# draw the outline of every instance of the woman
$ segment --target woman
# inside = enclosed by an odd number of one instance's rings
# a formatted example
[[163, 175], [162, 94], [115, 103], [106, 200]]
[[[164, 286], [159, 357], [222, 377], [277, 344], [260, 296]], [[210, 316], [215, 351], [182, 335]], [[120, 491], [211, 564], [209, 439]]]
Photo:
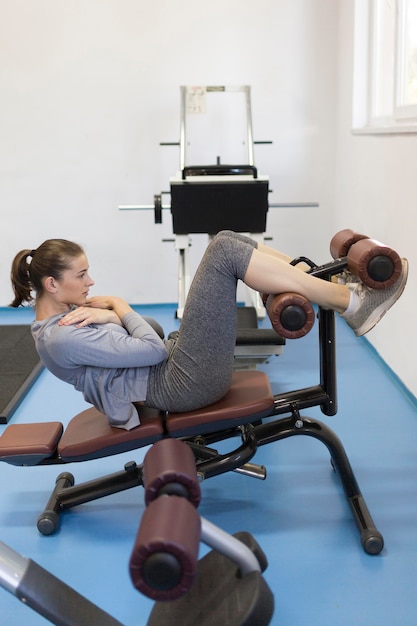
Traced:
[[358, 336], [368, 332], [400, 296], [407, 281], [408, 263], [404, 259], [402, 273], [395, 285], [385, 290], [370, 290], [358, 281], [347, 284], [337, 284], [316, 278], [290, 265], [288, 257], [245, 236], [229, 231], [222, 231], [210, 243], [193, 280], [184, 310], [180, 331], [176, 340], [163, 341], [148, 323], [123, 300], [114, 296], [87, 297], [94, 282], [89, 275], [88, 261], [82, 248], [78, 244], [60, 239], [47, 240], [35, 250], [21, 250], [13, 261], [11, 276], [15, 298], [11, 306], [35, 302], [36, 319], [31, 326], [40, 359], [52, 373], [82, 392], [86, 400], [108, 416], [110, 425], [130, 430], [141, 422], [134, 403], [145, 403], [156, 408], [177, 412], [193, 410], [217, 401], [226, 393], [232, 376], [236, 333], [236, 290], [238, 278], [259, 292], [277, 294], [291, 291], [301, 294], [313, 303], [339, 312]]

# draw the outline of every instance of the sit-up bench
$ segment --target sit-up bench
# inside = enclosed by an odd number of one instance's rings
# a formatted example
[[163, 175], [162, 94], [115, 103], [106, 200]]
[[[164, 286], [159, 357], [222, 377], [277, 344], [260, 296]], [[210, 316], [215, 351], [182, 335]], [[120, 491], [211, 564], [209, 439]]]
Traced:
[[274, 400], [267, 375], [257, 371], [234, 372], [231, 386], [225, 397], [216, 403], [195, 411], [184, 413], [167, 414], [148, 407], [140, 407], [141, 425], [130, 431], [114, 428], [109, 425], [107, 417], [94, 408], [89, 408], [72, 418], [65, 430], [60, 422], [47, 422], [9, 425], [0, 439], [0, 460], [19, 466], [70, 463], [100, 458], [125, 452], [150, 445], [167, 436], [174, 437], [183, 437], [190, 433], [194, 436], [207, 433], [236, 427], [270, 415], [274, 407]]
[[[158, 626], [164, 623], [181, 623], [185, 611], [192, 624], [192, 616], [198, 616], [198, 623], [207, 626], [227, 622], [229, 626], [268, 626], [273, 612], [274, 598], [262, 575], [267, 565], [266, 557], [250, 533], [240, 532], [232, 537], [198, 515], [195, 509], [199, 501], [199, 483], [192, 447], [176, 438], [177, 431], [204, 434], [219, 427], [219, 421], [232, 430], [242, 426], [249, 420], [257, 420], [271, 413], [274, 401], [267, 376], [260, 371], [234, 373], [231, 389], [223, 400], [200, 411], [184, 414], [166, 415], [148, 408], [141, 415], [142, 425], [130, 432], [110, 427], [105, 416], [92, 407], [74, 417], [66, 429], [58, 422], [9, 426], [0, 440], [2, 460], [18, 465], [64, 464], [116, 454], [152, 444], [141, 467], [133, 463], [127, 464], [124, 471], [74, 487], [74, 477], [66, 471], [58, 477], [55, 489], [44, 512], [38, 518], [38, 530], [47, 536], [58, 528], [60, 511], [78, 504], [138, 485], [146, 486], [145, 499], [147, 504], [133, 548], [130, 566], [132, 582], [137, 589], [155, 601], [147, 626]], [[29, 606], [43, 615], [64, 621], [51, 621], [64, 626], [80, 626], [85, 623], [116, 626], [116, 621], [83, 598], [74, 603], [78, 596], [59, 581], [50, 590], [59, 589], [62, 600], [57, 607], [50, 592], [39, 595], [38, 587], [30, 577], [25, 588], [35, 598]], [[163, 468], [174, 460], [176, 481], [173, 488]], [[197, 562], [198, 545], [201, 541], [213, 549]], [[155, 457], [159, 476], [149, 470], [150, 464]], [[192, 498], [185, 497], [183, 484], [194, 492]], [[50, 583], [51, 575], [42, 572], [41, 581]], [[162, 487], [170, 497], [161, 497]], [[210, 588], [210, 595], [204, 592], [208, 584]], [[0, 567], [0, 587], [2, 583], [2, 567]]]
[[[335, 359], [335, 317], [332, 311], [318, 309], [320, 364], [319, 383], [314, 386], [273, 395], [266, 374], [256, 371], [236, 371], [229, 391], [222, 400], [208, 407], [187, 413], [165, 414], [149, 409], [141, 413], [141, 425], [131, 431], [110, 428], [106, 418], [93, 408], [84, 411], [72, 419], [65, 430], [59, 422], [8, 426], [0, 439], [0, 460], [16, 465], [67, 464], [117, 454], [149, 445], [166, 438], [182, 438], [193, 451], [200, 480], [234, 470], [260, 478], [265, 478], [265, 469], [252, 463], [257, 447], [296, 435], [310, 436], [324, 443], [329, 450], [333, 466], [340, 478], [360, 534], [363, 548], [369, 554], [379, 554], [383, 547], [383, 538], [375, 526], [361, 493], [341, 442], [325, 424], [304, 416], [301, 412], [310, 407], [319, 406], [324, 415], [334, 415], [337, 411]], [[401, 259], [390, 249], [351, 231], [343, 231], [333, 238], [331, 246], [333, 261], [320, 267], [311, 264], [311, 273], [326, 280], [347, 269], [368, 281], [376, 288], [387, 286], [397, 279], [401, 271]], [[59, 514], [66, 509], [134, 486], [143, 485], [143, 467], [131, 461], [122, 471], [76, 486], [70, 472], [60, 474], [45, 510], [38, 519], [39, 532], [50, 535], [59, 527]], [[298, 337], [310, 329], [316, 316], [311, 314], [311, 305], [295, 294], [292, 300], [285, 295], [266, 298], [266, 309], [280, 335]], [[237, 437], [240, 445], [225, 454], [219, 454], [211, 444]]]

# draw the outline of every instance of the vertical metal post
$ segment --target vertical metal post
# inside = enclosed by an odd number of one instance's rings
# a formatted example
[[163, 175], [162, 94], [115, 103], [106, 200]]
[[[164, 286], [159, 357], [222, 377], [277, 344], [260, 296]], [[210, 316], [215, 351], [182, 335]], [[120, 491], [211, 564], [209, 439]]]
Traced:
[[175, 249], [178, 250], [179, 255], [178, 270], [178, 299], [177, 318], [182, 319], [183, 312], [191, 282], [190, 271], [189, 253], [190, 239], [188, 235], [176, 235], [175, 242]]
[[182, 173], [185, 167], [186, 159], [186, 100], [187, 86], [181, 86], [180, 89], [181, 96], [180, 101], [180, 170]]
[[245, 93], [246, 99], [246, 110], [247, 126], [248, 158], [248, 164], [252, 166], [254, 165], [254, 146], [252, 121], [251, 100], [251, 87], [247, 85], [243, 87]]
[[335, 320], [335, 315], [334, 311], [319, 308], [319, 338], [320, 360], [320, 380], [322, 388], [326, 392], [328, 399], [325, 405], [321, 405], [321, 410], [325, 415], [332, 416], [336, 414], [337, 410], [336, 357], [336, 352], [335, 343], [336, 339]]

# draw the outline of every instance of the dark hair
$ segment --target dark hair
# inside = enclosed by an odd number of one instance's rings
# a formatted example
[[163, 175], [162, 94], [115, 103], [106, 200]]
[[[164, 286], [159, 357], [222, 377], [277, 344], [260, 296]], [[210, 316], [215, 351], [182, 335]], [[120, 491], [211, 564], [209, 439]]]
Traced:
[[32, 295], [32, 291], [37, 295], [41, 294], [43, 290], [42, 279], [46, 277], [50, 276], [57, 280], [62, 277], [62, 273], [70, 267], [71, 260], [79, 256], [85, 252], [79, 244], [63, 239], [48, 239], [35, 250], [26, 249], [19, 252], [15, 257], [12, 263], [11, 274], [11, 278], [12, 286], [15, 297], [10, 306], [17, 307], [25, 303], [33, 303], [36, 296]]

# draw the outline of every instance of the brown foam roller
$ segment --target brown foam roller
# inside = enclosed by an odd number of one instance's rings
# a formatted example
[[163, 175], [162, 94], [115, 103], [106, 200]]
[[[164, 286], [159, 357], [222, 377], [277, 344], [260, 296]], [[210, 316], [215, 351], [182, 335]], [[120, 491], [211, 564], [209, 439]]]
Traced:
[[163, 496], [152, 502], [145, 510], [134, 544], [129, 563], [130, 577], [135, 588], [150, 598], [157, 601], [169, 601], [178, 599], [188, 591], [192, 584], [196, 575], [201, 528], [201, 521], [198, 512], [188, 500], [175, 496]]
[[314, 324], [315, 318], [314, 310], [310, 302], [304, 297], [296, 293], [291, 292], [269, 297], [266, 304], [266, 309], [272, 325], [275, 331], [281, 336], [290, 339], [296, 339], [304, 336], [310, 331]]
[[154, 444], [145, 456], [143, 468], [143, 473], [145, 492], [145, 500], [146, 506], [165, 492], [185, 497], [197, 507], [201, 498], [201, 492], [200, 485], [198, 480], [194, 455], [188, 445], [177, 439], [163, 439]]
[[347, 256], [348, 268], [355, 275], [365, 284], [369, 287], [376, 289], [385, 289], [391, 286], [397, 281], [401, 274], [402, 270], [402, 264], [401, 259], [397, 252], [391, 248], [377, 241], [371, 239], [367, 239], [356, 242], [350, 249]]
[[332, 239], [330, 243], [330, 252], [333, 259], [341, 258], [347, 256], [349, 250], [353, 244], [359, 241], [364, 239], [368, 239], [367, 236], [356, 232], [350, 229], [344, 229], [335, 234]]

